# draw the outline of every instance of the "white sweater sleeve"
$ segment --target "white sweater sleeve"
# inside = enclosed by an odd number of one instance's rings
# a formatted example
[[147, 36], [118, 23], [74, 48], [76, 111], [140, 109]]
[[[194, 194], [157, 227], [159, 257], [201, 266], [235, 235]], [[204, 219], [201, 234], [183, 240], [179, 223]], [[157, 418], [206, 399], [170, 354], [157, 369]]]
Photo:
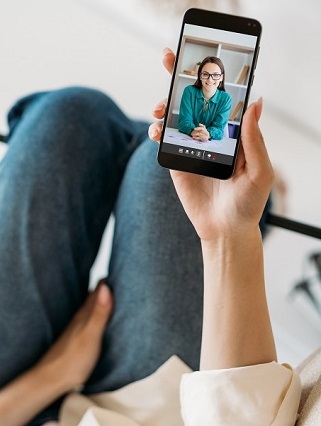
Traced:
[[185, 426], [268, 426], [293, 426], [296, 420], [301, 391], [301, 387], [298, 374], [287, 364], [281, 365], [275, 362], [239, 368], [195, 372], [183, 375], [180, 388], [182, 416]]

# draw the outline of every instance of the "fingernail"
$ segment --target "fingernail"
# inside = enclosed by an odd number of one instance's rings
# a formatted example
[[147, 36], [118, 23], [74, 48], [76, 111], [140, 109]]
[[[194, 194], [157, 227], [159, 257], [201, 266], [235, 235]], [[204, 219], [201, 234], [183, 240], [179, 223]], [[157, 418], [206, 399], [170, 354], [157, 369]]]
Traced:
[[109, 291], [106, 285], [105, 284], [101, 284], [98, 290], [98, 301], [100, 305], [105, 306], [108, 304], [109, 298]]
[[263, 98], [261, 97], [257, 100], [255, 110], [256, 114], [256, 118], [258, 122], [259, 121], [262, 113], [263, 105]]
[[159, 103], [155, 106], [154, 111], [159, 111], [163, 109], [164, 107], [164, 103]]
[[171, 50], [167, 47], [166, 46], [163, 50], [163, 54], [164, 56], [169, 53], [171, 53]]
[[151, 128], [150, 133], [151, 138], [155, 138], [156, 137], [158, 133], [156, 129], [152, 129]]

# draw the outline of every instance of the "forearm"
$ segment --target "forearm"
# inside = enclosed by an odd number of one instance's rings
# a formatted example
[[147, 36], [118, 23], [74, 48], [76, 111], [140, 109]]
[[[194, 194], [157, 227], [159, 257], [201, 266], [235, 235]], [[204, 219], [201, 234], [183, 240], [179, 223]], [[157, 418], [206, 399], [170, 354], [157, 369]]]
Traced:
[[190, 136], [193, 129], [195, 128], [194, 123], [193, 123], [190, 121], [189, 120], [180, 118], [178, 124], [178, 130], [182, 133], [186, 134]]
[[207, 129], [208, 133], [209, 131], [210, 139], [217, 140], [222, 140], [224, 135], [224, 128], [220, 127], [210, 126], [212, 127], [208, 127]]
[[179, 131], [188, 135], [190, 135], [193, 129], [196, 127], [194, 123], [193, 116], [193, 98], [192, 98], [190, 93], [189, 92], [189, 87], [187, 87], [183, 93], [181, 100], [179, 112], [178, 123], [178, 127]]
[[230, 368], [269, 362], [276, 359], [275, 347], [266, 300], [264, 284], [263, 257], [261, 237], [258, 227], [242, 234], [230, 236], [221, 235], [211, 242], [202, 242], [204, 265], [204, 304], [201, 361], [201, 369], [205, 370], [210, 369]]
[[53, 365], [45, 365], [41, 364], [34, 367], [4, 387], [0, 392], [0, 412], [1, 424], [8, 426], [20, 426], [24, 425], [34, 417], [38, 413], [51, 403], [68, 391], [68, 387], [63, 377], [59, 377], [60, 375]]

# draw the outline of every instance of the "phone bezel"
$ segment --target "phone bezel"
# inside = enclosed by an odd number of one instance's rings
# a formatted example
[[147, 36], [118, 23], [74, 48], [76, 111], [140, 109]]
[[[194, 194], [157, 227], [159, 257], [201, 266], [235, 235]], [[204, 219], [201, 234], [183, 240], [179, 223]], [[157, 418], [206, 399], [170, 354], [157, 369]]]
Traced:
[[[199, 26], [256, 36], [257, 38], [253, 56], [253, 60], [249, 75], [249, 81], [244, 101], [243, 113], [240, 122], [240, 127], [242, 126], [243, 116], [247, 107], [259, 52], [262, 29], [260, 22], [255, 19], [200, 9], [193, 8], [186, 11], [183, 20], [180, 33], [179, 40], [170, 87], [168, 99], [168, 106], [173, 94], [173, 90], [184, 29], [185, 24], [199, 25]], [[166, 125], [168, 120], [169, 110], [167, 109], [164, 119], [164, 123], [157, 158], [160, 165], [167, 168], [189, 172], [212, 177], [224, 180], [229, 178], [233, 175], [240, 143], [240, 134], [236, 143], [235, 154], [231, 165], [224, 164], [217, 162], [212, 162], [178, 155], [161, 151], [162, 147]]]

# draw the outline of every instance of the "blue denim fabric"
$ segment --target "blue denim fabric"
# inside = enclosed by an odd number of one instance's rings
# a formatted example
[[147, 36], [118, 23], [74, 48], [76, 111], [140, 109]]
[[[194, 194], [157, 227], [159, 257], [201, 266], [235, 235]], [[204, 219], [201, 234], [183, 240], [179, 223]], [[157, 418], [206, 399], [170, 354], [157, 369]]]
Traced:
[[86, 296], [87, 291], [89, 270], [95, 258], [107, 220], [112, 212], [126, 165], [133, 151], [147, 137], [147, 123], [130, 121], [107, 96], [97, 91], [83, 88], [71, 88], [34, 95], [19, 101], [9, 115], [11, 128], [8, 151], [0, 166], [0, 329], [0, 387], [34, 364], [49, 347], [65, 327]]
[[202, 258], [199, 238], [180, 204], [168, 171], [156, 164], [157, 145], [146, 140], [135, 152], [129, 161], [119, 193], [115, 211], [115, 231], [109, 270], [109, 281], [115, 296], [115, 314], [105, 336], [103, 356], [98, 365], [99, 376], [94, 374], [94, 384], [88, 383], [88, 389], [93, 392], [106, 388], [114, 389], [149, 375], [172, 355], [177, 354], [193, 369], [199, 369], [199, 363], [201, 336], [203, 288], [202, 281]]
[[[150, 374], [172, 355], [177, 354], [194, 369], [198, 369], [201, 335], [202, 307], [202, 260], [199, 240], [178, 199], [167, 170], [160, 167], [156, 162], [157, 144], [146, 139], [147, 123], [132, 121], [125, 116], [110, 98], [98, 91], [79, 87], [35, 94], [20, 100], [9, 113], [10, 134], [8, 138], [9, 148], [4, 160], [0, 163], [0, 309], [0, 387], [33, 365], [46, 351], [66, 326], [86, 296], [90, 269], [95, 259], [104, 229], [111, 213], [115, 214], [115, 231], [109, 268], [108, 282], [114, 293], [114, 313], [105, 334], [101, 358], [85, 388], [86, 393], [117, 389]], [[36, 426], [57, 416], [60, 400], [38, 416], [29, 424]]]

